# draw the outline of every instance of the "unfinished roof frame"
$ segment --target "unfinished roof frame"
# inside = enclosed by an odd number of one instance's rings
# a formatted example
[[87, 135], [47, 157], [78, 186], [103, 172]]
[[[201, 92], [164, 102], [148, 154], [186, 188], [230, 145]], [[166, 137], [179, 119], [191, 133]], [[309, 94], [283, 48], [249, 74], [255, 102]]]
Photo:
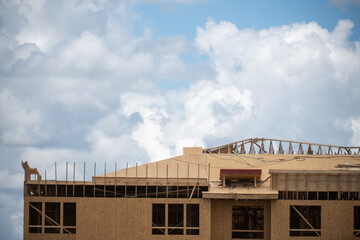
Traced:
[[[202, 149], [204, 153], [217, 154], [289, 154], [304, 155], [302, 154], [315, 155], [360, 155], [360, 147], [350, 147], [333, 145], [313, 143], [296, 141], [273, 139], [269, 138], [251, 138], [219, 146], [206, 149]], [[276, 152], [274, 145], [278, 146], [278, 150]], [[287, 148], [282, 146], [287, 143]], [[298, 150], [296, 151], [296, 147], [297, 146]], [[307, 151], [304, 150], [307, 148]]]
[[[342, 232], [348, 238], [360, 236], [360, 229], [356, 221], [360, 211], [360, 162], [359, 147], [350, 147], [261, 138], [252, 138], [208, 149], [196, 148], [184, 148], [183, 155], [151, 163], [129, 167], [128, 162], [125, 168], [118, 170], [118, 166], [115, 162], [115, 171], [108, 172], [109, 165], [104, 163], [104, 173], [97, 176], [97, 166], [94, 162], [94, 173], [90, 181], [84, 176], [92, 170], [87, 163], [66, 163], [65, 180], [58, 180], [57, 163], [55, 163], [54, 179], [48, 179], [46, 170], [42, 177], [38, 169], [30, 167], [27, 162], [21, 162], [25, 172], [24, 197], [24, 240], [43, 239], [87, 239], [91, 236], [101, 240], [105, 233], [109, 239], [118, 239], [119, 233], [123, 239], [158, 239], [158, 234], [165, 235], [167, 239], [212, 239], [239, 238], [282, 239], [286, 238], [295, 239], [297, 235], [310, 235], [327, 239], [330, 235], [341, 239], [331, 219], [341, 219]], [[246, 229], [232, 228], [233, 209], [237, 209], [236, 217], [248, 216]], [[306, 209], [311, 209], [315, 206], [319, 206], [315, 217], [309, 216]], [[84, 174], [75, 179], [76, 166]], [[143, 231], [134, 231], [134, 223], [140, 224]], [[52, 213], [45, 206], [55, 206]], [[251, 216], [251, 210], [260, 217]], [[162, 214], [158, 220], [156, 214]]]

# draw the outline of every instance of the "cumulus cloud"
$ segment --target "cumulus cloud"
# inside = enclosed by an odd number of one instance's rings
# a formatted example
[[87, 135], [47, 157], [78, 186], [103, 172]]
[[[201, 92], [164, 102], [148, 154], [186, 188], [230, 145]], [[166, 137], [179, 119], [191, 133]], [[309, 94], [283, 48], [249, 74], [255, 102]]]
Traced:
[[42, 120], [41, 114], [35, 109], [31, 106], [21, 101], [16, 97], [15, 97], [11, 91], [7, 89], [3, 89], [0, 93], [0, 116], [1, 114], [0, 122], [1, 132], [0, 130], [1, 138], [2, 142], [6, 144], [31, 144], [36, 143], [43, 140], [47, 138], [47, 134], [41, 130], [41, 126]]
[[[348, 39], [353, 23], [347, 20], [341, 20], [331, 33], [314, 22], [287, 25], [256, 31], [252, 29], [239, 29], [233, 24], [225, 21], [217, 23], [210, 19], [204, 28], [198, 28], [196, 43], [201, 52], [211, 56], [211, 60], [217, 72], [217, 80], [222, 83], [233, 83], [240, 89], [249, 89], [253, 94], [255, 114], [254, 124], [268, 130], [262, 134], [269, 134], [289, 138], [303, 138], [304, 136], [293, 134], [291, 124], [306, 134], [307, 138], [314, 138], [318, 141], [325, 141], [312, 134], [329, 135], [327, 129], [332, 129], [335, 119], [331, 117], [340, 113], [348, 114], [353, 111], [357, 111], [354, 104], [360, 100], [358, 77], [360, 73], [358, 67], [360, 63], [359, 42], [351, 43]], [[341, 109], [335, 109], [329, 106], [342, 106]], [[337, 133], [334, 131], [334, 140]]]
[[132, 134], [132, 138], [136, 140], [140, 145], [147, 150], [151, 160], [156, 160], [168, 157], [181, 154], [183, 146], [205, 146], [205, 136], [213, 135], [224, 136], [232, 130], [232, 124], [238, 124], [249, 119], [252, 114], [252, 105], [251, 92], [246, 90], [242, 93], [234, 85], [220, 86], [216, 83], [208, 81], [201, 81], [190, 88], [180, 91], [174, 91], [168, 94], [153, 96], [130, 93], [124, 94], [121, 98], [121, 113], [128, 116], [135, 113], [139, 113], [143, 121]]
[[360, 146], [360, 118], [356, 118], [358, 119], [352, 119], [351, 122], [351, 129], [353, 133], [352, 139], [351, 140], [351, 144], [353, 144], [353, 146]]
[[3, 189], [21, 189], [23, 186], [23, 180], [24, 176], [23, 173], [10, 174], [8, 171], [9, 170], [0, 170], [0, 188]]

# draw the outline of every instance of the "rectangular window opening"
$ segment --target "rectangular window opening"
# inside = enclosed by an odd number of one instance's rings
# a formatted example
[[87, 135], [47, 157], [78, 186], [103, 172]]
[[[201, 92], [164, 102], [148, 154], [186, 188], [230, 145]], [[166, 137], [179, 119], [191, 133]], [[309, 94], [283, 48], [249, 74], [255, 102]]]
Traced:
[[76, 225], [76, 203], [64, 203], [63, 206], [63, 226], [66, 227], [75, 227]]
[[169, 204], [168, 207], [168, 235], [183, 235], [184, 219], [184, 205], [182, 204]]
[[354, 206], [354, 237], [359, 238], [360, 238], [360, 206]]
[[321, 206], [290, 206], [290, 236], [315, 236], [321, 237]]
[[165, 235], [165, 204], [153, 204], [152, 208], [152, 234], [155, 235]]
[[186, 207], [186, 234], [189, 235], [199, 235], [199, 204], [187, 204]]
[[260, 206], [233, 206], [232, 211], [232, 238], [237, 239], [264, 239], [264, 207]]
[[[45, 202], [45, 233], [60, 233], [60, 203], [47, 202], [46, 204]], [[46, 227], [48, 226], [54, 226], [52, 227]]]
[[29, 226], [33, 226], [31, 227], [29, 227], [29, 233], [41, 233], [42, 217], [42, 203], [40, 202], [30, 202], [29, 205]]

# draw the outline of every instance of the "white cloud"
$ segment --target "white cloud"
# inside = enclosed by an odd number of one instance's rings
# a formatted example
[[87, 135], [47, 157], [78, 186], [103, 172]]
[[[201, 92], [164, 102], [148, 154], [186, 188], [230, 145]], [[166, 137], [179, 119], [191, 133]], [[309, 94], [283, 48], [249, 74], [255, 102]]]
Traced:
[[135, 113], [139, 113], [143, 120], [133, 132], [132, 137], [138, 142], [140, 146], [146, 149], [151, 160], [157, 160], [176, 155], [182, 154], [182, 146], [204, 146], [204, 141], [206, 136], [226, 136], [232, 133], [232, 124], [238, 124], [249, 119], [252, 114], [252, 109], [253, 105], [250, 91], [246, 90], [242, 93], [234, 85], [220, 86], [216, 83], [208, 81], [201, 81], [190, 88], [178, 92], [174, 91], [164, 96], [153, 96], [131, 93], [124, 94], [121, 99], [122, 108], [120, 112], [127, 116]]
[[8, 171], [9, 170], [0, 170], [0, 188], [3, 189], [20, 189], [23, 187], [24, 175], [23, 173], [10, 174]]
[[46, 139], [47, 137], [46, 133], [41, 130], [42, 119], [41, 115], [37, 110], [15, 97], [11, 91], [7, 89], [3, 89], [0, 93], [0, 116], [1, 114], [0, 123], [1, 130], [0, 132], [1, 136], [1, 140], [6, 144], [31, 144], [39, 142]]
[[[204, 28], [198, 28], [196, 43], [203, 54], [209, 55], [217, 73], [217, 78], [220, 83], [225, 84], [230, 82], [240, 89], [250, 89], [254, 102], [254, 113], [256, 117], [253, 121], [252, 135], [257, 133], [282, 136], [286, 138], [293, 124], [302, 128], [303, 136], [298, 134], [297, 138], [312, 138], [313, 132], [321, 132], [326, 135], [335, 122], [336, 118], [332, 107], [324, 106], [348, 106], [342, 109], [343, 114], [348, 114], [356, 109], [355, 103], [360, 101], [358, 77], [360, 73], [360, 46], [358, 42], [352, 43], [347, 40], [354, 24], [347, 20], [340, 21], [332, 33], [313, 22], [287, 25], [256, 31], [252, 29], [238, 29], [233, 23], [224, 21], [217, 24], [211, 18]], [[238, 125], [234, 127], [240, 132], [244, 132], [242, 127]]]
[[360, 146], [360, 118], [355, 118], [351, 120], [351, 129], [353, 133], [351, 140], [351, 144], [354, 146]]
[[24, 236], [22, 235], [23, 231], [23, 213], [21, 212], [16, 212], [10, 215], [12, 216], [10, 217], [12, 224], [14, 228], [13, 231], [17, 238], [20, 239]]

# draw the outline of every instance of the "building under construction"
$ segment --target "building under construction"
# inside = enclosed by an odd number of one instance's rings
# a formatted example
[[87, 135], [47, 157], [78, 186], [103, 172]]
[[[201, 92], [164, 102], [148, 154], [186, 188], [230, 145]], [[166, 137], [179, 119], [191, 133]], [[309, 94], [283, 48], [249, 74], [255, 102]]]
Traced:
[[25, 172], [24, 195], [24, 240], [75, 239], [81, 240], [102, 239], [205, 239], [209, 240], [254, 239], [360, 239], [360, 147], [347, 147], [282, 140], [253, 138], [207, 149], [199, 147], [183, 148], [183, 155], [159, 161], [117, 170], [116, 164], [112, 172], [106, 172], [102, 175], [94, 175], [90, 181], [74, 181], [66, 163], [66, 180], [48, 179], [40, 174], [36, 168], [31, 168], [27, 162], [21, 162]]

